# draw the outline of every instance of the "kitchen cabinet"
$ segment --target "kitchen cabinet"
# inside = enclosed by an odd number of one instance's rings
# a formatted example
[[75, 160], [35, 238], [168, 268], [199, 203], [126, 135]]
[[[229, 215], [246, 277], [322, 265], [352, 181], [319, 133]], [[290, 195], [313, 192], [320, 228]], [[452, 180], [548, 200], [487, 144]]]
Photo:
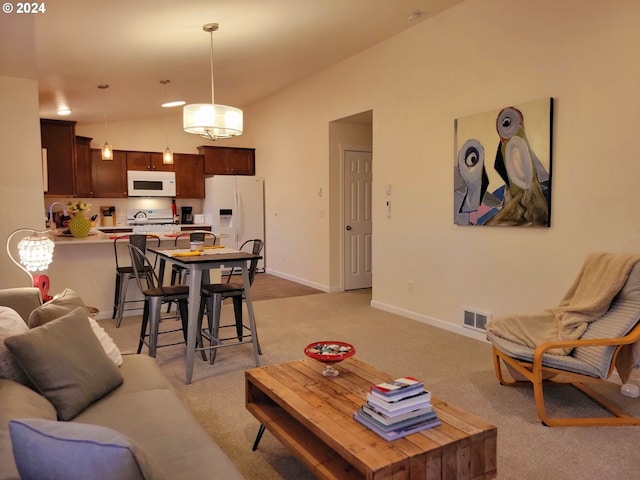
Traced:
[[204, 159], [202, 155], [192, 154], [184, 154], [174, 153], [174, 169], [176, 177], [176, 198], [205, 198], [204, 172]]
[[90, 143], [92, 138], [80, 136], [76, 136], [75, 139], [76, 159], [75, 170], [75, 183], [74, 194], [78, 197], [93, 197], [92, 178], [91, 153]]
[[125, 151], [120, 151], [114, 150], [114, 156], [113, 160], [102, 160], [100, 149], [91, 149], [91, 164], [92, 186], [93, 196], [99, 198], [123, 198], [127, 197], [127, 155]]
[[174, 164], [164, 164], [162, 160], [162, 153], [154, 152], [149, 152], [127, 151], [126, 156], [127, 169], [132, 170], [155, 171], [174, 171]]
[[206, 146], [197, 147], [199, 152], [204, 158], [204, 175], [255, 175], [255, 149], [249, 148], [226, 147]]
[[68, 121], [40, 119], [41, 132], [41, 142], [42, 148], [46, 149], [47, 167], [47, 176], [48, 182], [45, 195], [56, 196], [74, 196], [74, 175], [76, 159], [75, 136], [75, 121]]

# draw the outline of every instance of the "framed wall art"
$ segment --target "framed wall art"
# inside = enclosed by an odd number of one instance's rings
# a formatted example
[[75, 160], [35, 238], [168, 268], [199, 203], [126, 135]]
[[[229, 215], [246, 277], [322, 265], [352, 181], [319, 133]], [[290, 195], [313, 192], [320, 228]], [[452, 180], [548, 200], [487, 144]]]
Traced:
[[553, 97], [516, 105], [507, 105], [493, 111], [477, 114], [454, 120], [454, 224], [461, 225], [543, 227], [550, 227], [551, 205], [551, 161]]

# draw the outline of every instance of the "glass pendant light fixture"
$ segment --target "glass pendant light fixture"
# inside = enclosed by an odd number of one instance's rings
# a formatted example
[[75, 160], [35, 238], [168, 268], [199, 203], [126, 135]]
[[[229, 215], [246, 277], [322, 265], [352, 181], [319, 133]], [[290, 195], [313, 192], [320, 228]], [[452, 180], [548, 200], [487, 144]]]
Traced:
[[[168, 147], [168, 142], [167, 113], [165, 109], [165, 133], [167, 146], [163, 153], [163, 164], [173, 164], [173, 151]], [[161, 80], [160, 83], [164, 85], [165, 93], [165, 100], [167, 97], [167, 84], [171, 81], [167, 79], [168, 80]]]
[[[101, 156], [102, 160], [113, 160], [113, 150], [110, 144], [105, 140], [104, 144], [101, 147]], [[106, 139], [107, 125], [106, 100], [106, 90], [110, 86], [107, 84], [101, 84], [97, 87], [102, 90], [105, 94], [104, 120], [105, 126], [105, 137]]]
[[211, 104], [193, 104], [185, 105], [183, 109], [183, 127], [185, 132], [199, 135], [205, 138], [212, 140], [222, 139], [241, 135], [243, 131], [243, 114], [242, 110], [231, 106], [215, 104], [214, 97], [213, 47], [213, 32], [218, 30], [219, 26], [216, 22], [203, 25], [202, 29], [210, 34], [211, 56]]

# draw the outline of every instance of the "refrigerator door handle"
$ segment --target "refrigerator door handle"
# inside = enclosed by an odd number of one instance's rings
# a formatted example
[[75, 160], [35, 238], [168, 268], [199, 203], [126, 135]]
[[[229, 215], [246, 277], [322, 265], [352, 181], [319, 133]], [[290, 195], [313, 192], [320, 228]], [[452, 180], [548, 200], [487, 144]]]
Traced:
[[239, 191], [236, 187], [235, 194], [235, 211], [237, 216], [236, 219], [236, 225], [235, 232], [236, 238], [235, 238], [239, 248], [240, 237], [240, 233], [242, 226], [242, 221], [241, 200], [241, 196]]

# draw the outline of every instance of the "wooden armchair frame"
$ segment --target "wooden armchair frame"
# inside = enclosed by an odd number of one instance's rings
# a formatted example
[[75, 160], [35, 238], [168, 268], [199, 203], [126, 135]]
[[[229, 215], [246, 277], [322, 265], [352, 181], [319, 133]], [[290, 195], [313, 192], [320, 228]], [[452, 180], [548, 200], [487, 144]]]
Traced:
[[[628, 415], [600, 394], [587, 387], [585, 383], [606, 381], [612, 374], [619, 354], [622, 347], [640, 340], [640, 321], [628, 334], [619, 338], [608, 338], [567, 341], [552, 341], [543, 343], [535, 349], [532, 362], [523, 361], [512, 357], [493, 346], [493, 357], [496, 376], [500, 383], [507, 386], [521, 385], [525, 381], [532, 382], [537, 413], [543, 424], [550, 426], [609, 426], [640, 425], [640, 418]], [[602, 378], [579, 374], [557, 368], [542, 365], [544, 353], [553, 348], [564, 347], [591, 347], [593, 346], [616, 346], [607, 374]], [[571, 385], [582, 392], [613, 415], [613, 417], [570, 417], [564, 418], [550, 417], [546, 414], [543, 386], [554, 385]], [[512, 368], [526, 379], [509, 381], [503, 377], [500, 360]]]

